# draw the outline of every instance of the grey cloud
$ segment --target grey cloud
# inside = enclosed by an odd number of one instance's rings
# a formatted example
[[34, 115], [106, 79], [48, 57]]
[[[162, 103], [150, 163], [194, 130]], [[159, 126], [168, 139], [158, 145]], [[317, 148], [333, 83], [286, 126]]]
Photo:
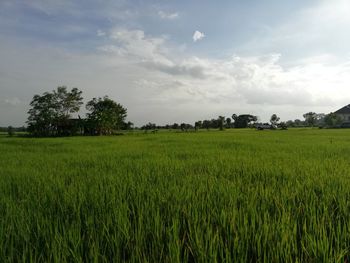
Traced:
[[207, 77], [206, 72], [206, 66], [200, 64], [198, 59], [192, 59], [184, 60], [179, 62], [172, 58], [165, 42], [165, 38], [159, 37], [154, 37], [146, 36], [144, 32], [140, 30], [133, 30], [117, 29], [112, 31], [110, 37], [119, 42], [119, 45], [114, 45], [112, 44], [107, 46], [99, 47], [99, 50], [115, 53], [119, 55], [124, 55], [138, 59], [140, 65], [145, 68], [155, 70], [175, 76], [187, 76], [204, 79]]
[[[0, 102], [1, 122], [5, 125], [12, 124], [11, 120], [15, 118], [17, 123], [24, 123], [31, 95], [54, 89], [59, 85], [75, 86], [83, 90], [86, 99], [98, 96], [109, 95], [128, 108], [129, 118], [139, 126], [148, 120], [163, 124], [169, 120], [190, 122], [198, 118], [205, 118], [242, 111], [249, 112], [268, 118], [274, 112], [282, 112], [286, 118], [294, 118], [302, 111], [313, 108], [326, 112], [331, 109], [324, 98], [329, 96], [328, 104], [342, 104], [350, 82], [350, 72], [349, 63], [326, 64], [318, 60], [318, 64], [307, 62], [301, 63], [296, 67], [284, 67], [279, 60], [279, 55], [272, 54], [261, 57], [236, 57], [218, 60], [207, 58], [190, 57], [170, 45], [166, 38], [149, 36], [140, 30], [130, 30], [121, 29], [113, 31], [110, 39], [106, 38], [106, 44], [93, 54], [74, 51], [68, 51], [58, 48], [36, 48], [19, 43], [0, 43], [0, 52], [2, 59], [0, 63], [0, 73], [4, 76], [0, 80], [0, 89], [2, 102]], [[10, 104], [16, 104], [15, 96], [23, 103], [15, 107]], [[9, 108], [16, 108], [16, 113]], [[10, 66], [6, 61], [12, 61]]]
[[268, 89], [260, 89], [255, 87], [248, 89], [243, 88], [239, 91], [244, 97], [247, 103], [250, 104], [267, 105], [265, 104], [272, 105], [281, 105], [279, 106], [288, 105], [304, 105], [302, 106], [312, 105], [312, 95], [307, 92], [303, 91], [289, 91], [274, 89], [266, 90]]
[[16, 97], [12, 97], [14, 98], [8, 98], [0, 100], [0, 103], [5, 104], [12, 106], [16, 106], [22, 103], [20, 99]]
[[206, 79], [207, 77], [206, 73], [205, 72], [205, 68], [199, 65], [195, 66], [176, 64], [174, 64], [170, 65], [153, 61], [149, 61], [145, 62], [142, 62], [139, 64], [146, 68], [151, 69], [157, 70], [168, 74], [174, 76], [187, 76], [199, 79]]

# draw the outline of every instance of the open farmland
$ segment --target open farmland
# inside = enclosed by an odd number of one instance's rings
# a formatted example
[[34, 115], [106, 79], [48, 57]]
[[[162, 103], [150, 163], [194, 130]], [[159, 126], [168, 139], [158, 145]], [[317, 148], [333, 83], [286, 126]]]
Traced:
[[156, 134], [137, 134], [109, 137], [78, 137], [38, 139], [0, 136], [0, 262], [34, 261], [39, 262], [116, 262], [120, 261], [141, 262], [317, 262], [343, 262], [350, 253], [350, 130], [293, 129], [286, 131], [262, 131], [236, 130], [190, 133], [163, 132]]

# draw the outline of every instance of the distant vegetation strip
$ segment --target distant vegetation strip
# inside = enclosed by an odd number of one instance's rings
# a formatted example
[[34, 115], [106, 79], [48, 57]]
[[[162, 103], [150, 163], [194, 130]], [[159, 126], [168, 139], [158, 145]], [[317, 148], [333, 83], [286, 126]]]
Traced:
[[[83, 103], [82, 91], [77, 88], [73, 88], [69, 91], [66, 86], [61, 86], [51, 92], [46, 92], [41, 95], [35, 95], [30, 103], [30, 108], [28, 112], [27, 128], [25, 127], [15, 128], [11, 126], [4, 128], [0, 128], [0, 132], [6, 130], [9, 136], [13, 136], [17, 132], [27, 131], [30, 135], [43, 137], [60, 136], [85, 135], [109, 135], [118, 133], [122, 130], [130, 130], [135, 129], [134, 125], [131, 121], [126, 121], [127, 113], [127, 109], [107, 96], [92, 99], [85, 104], [88, 111], [85, 118], [81, 118], [78, 114]], [[146, 132], [150, 130], [154, 132], [160, 129], [180, 129], [183, 131], [214, 128], [221, 130], [232, 128], [245, 128], [249, 127], [261, 130], [266, 129], [286, 129], [289, 127], [317, 126], [321, 128], [348, 127], [350, 123], [345, 123], [346, 125], [341, 125], [344, 121], [340, 115], [335, 113], [325, 114], [318, 114], [314, 112], [308, 112], [303, 115], [304, 121], [297, 119], [293, 121], [281, 122], [277, 114], [271, 114], [270, 123], [264, 123], [258, 122], [258, 116], [248, 114], [232, 115], [232, 119], [229, 117], [221, 116], [208, 120], [195, 121], [194, 125], [186, 123], [177, 123], [160, 126], [150, 122], [140, 128]], [[72, 118], [74, 114], [78, 117]]]

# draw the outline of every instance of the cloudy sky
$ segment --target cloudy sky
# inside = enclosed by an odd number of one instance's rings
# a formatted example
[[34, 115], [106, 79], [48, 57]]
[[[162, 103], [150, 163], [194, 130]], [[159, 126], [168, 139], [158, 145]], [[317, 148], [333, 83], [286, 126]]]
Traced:
[[350, 0], [297, 0], [291, 1], [269, 0], [148, 0], [0, 0], [0, 126], [25, 124], [29, 102], [34, 95], [52, 90], [61, 85], [82, 89], [86, 101], [94, 97], [107, 95], [128, 108], [128, 119], [139, 126], [150, 121], [159, 124], [182, 122], [192, 123], [196, 120], [236, 114], [251, 113], [259, 116], [262, 121], [268, 120], [272, 113], [276, 113], [284, 120], [301, 118], [304, 112], [311, 111], [328, 113], [350, 103]]

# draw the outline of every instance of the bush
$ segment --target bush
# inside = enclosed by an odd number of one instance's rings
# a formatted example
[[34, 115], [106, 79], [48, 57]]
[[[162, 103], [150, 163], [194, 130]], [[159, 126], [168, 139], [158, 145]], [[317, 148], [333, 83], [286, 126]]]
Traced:
[[14, 130], [15, 129], [11, 126], [9, 126], [7, 130], [8, 136], [12, 137], [15, 133]]

